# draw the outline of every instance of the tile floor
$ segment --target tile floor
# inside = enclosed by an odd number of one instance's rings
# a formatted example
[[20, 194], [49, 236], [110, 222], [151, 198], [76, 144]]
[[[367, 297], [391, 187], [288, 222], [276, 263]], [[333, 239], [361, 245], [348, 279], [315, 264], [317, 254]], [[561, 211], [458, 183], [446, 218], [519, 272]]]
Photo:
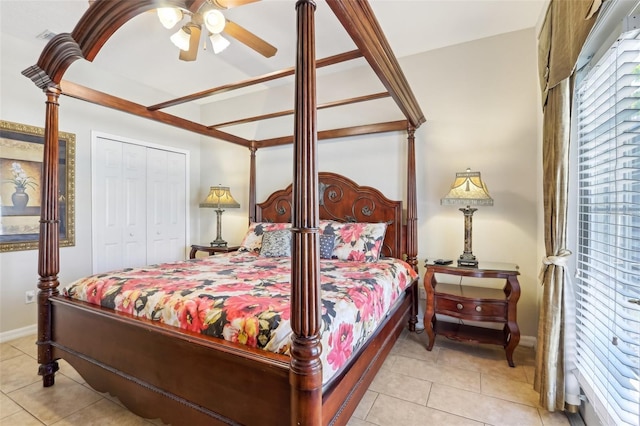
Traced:
[[[401, 336], [349, 422], [349, 426], [472, 425], [507, 425], [512, 426], [545, 425], [569, 425], [568, 419], [561, 413], [550, 413], [538, 407], [538, 395], [532, 388], [534, 369], [534, 354], [532, 349], [519, 347], [514, 354], [515, 368], [508, 368], [502, 348], [495, 346], [458, 343], [439, 336], [432, 352], [425, 351], [426, 335], [405, 332]], [[37, 374], [35, 336], [31, 336], [0, 344], [0, 426], [56, 425], [163, 425], [159, 420], [145, 420], [131, 413], [114, 398], [92, 390], [66, 362], [61, 361], [55, 387], [43, 388]]]

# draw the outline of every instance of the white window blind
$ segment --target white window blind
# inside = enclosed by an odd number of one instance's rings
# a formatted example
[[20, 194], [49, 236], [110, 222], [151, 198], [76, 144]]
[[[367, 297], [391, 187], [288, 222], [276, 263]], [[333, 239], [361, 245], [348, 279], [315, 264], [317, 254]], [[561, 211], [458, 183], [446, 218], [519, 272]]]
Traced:
[[632, 31], [622, 35], [579, 84], [577, 90], [578, 140], [578, 212], [576, 305], [577, 363], [579, 381], [603, 424], [608, 425], [640, 425], [640, 306], [634, 303], [640, 296], [640, 31]]

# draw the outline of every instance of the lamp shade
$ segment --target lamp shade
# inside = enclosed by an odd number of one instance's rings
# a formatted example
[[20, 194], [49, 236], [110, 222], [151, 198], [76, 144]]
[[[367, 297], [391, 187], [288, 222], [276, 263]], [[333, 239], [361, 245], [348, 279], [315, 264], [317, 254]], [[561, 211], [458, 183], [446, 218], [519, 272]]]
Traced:
[[190, 44], [190, 39], [191, 31], [187, 26], [183, 26], [180, 30], [172, 35], [170, 39], [174, 44], [175, 46], [184, 51], [188, 51]]
[[183, 14], [181, 10], [177, 8], [166, 7], [164, 8], [157, 8], [157, 14], [159, 19], [161, 23], [165, 28], [170, 29], [174, 27], [179, 21], [183, 19]]
[[229, 40], [228, 40], [221, 35], [219, 34], [211, 34], [210, 39], [215, 54], [217, 54], [221, 52], [227, 48], [230, 44]]
[[210, 187], [210, 191], [203, 203], [200, 203], [200, 207], [205, 208], [215, 208], [219, 209], [224, 208], [238, 208], [240, 207], [239, 203], [235, 200], [230, 192], [230, 188], [221, 186], [213, 186], [215, 187]]
[[493, 206], [493, 201], [484, 182], [482, 181], [480, 172], [472, 172], [469, 168], [464, 172], [456, 173], [456, 177], [447, 195], [441, 199], [441, 205], [455, 205], [478, 206]]
[[226, 20], [223, 14], [217, 10], [214, 9], [206, 11], [203, 15], [203, 20], [206, 27], [211, 33], [216, 34], [221, 33], [224, 29], [226, 24]]

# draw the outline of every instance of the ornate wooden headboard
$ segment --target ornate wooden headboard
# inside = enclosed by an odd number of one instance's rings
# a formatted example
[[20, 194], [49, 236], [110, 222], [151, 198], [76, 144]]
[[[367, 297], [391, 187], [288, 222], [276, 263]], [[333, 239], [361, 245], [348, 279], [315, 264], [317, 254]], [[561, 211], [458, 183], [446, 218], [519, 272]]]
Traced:
[[[377, 189], [365, 186], [360, 186], [346, 177], [331, 172], [319, 172], [319, 216], [321, 220], [333, 220], [343, 222], [366, 222], [373, 223], [384, 222], [388, 224], [382, 251], [383, 256], [402, 258], [406, 251], [404, 245], [404, 237], [405, 228], [402, 222], [402, 202], [388, 199]], [[256, 205], [256, 222], [291, 222], [292, 202], [292, 184], [285, 189], [277, 191], [271, 194], [265, 202]]]

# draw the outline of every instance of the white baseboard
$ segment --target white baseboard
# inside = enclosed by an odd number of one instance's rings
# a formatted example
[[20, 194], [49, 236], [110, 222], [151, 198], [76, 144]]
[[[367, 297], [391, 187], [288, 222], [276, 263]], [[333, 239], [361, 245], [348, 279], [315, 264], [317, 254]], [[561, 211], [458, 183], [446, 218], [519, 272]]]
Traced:
[[536, 337], [532, 336], [521, 336], [519, 343], [520, 346], [526, 347], [530, 347], [535, 348], [536, 346], [537, 341]]
[[0, 333], [0, 343], [2, 343], [26, 336], [34, 334], [37, 332], [37, 323], [29, 326]]

